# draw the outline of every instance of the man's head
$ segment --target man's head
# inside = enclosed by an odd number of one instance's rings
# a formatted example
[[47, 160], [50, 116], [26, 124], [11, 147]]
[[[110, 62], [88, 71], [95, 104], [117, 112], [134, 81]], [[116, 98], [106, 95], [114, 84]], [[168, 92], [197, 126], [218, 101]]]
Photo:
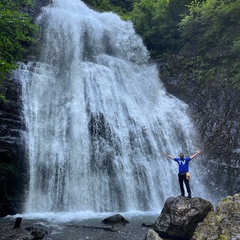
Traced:
[[180, 159], [184, 159], [184, 154], [182, 153], [179, 154]]

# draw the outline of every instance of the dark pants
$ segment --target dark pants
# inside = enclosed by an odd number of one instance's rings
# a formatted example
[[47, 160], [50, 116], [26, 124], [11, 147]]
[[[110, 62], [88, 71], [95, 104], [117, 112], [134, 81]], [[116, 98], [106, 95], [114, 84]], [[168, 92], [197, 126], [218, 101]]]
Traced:
[[182, 196], [185, 196], [184, 192], [184, 188], [183, 183], [184, 182], [188, 193], [188, 197], [191, 197], [191, 192], [189, 184], [189, 180], [187, 179], [186, 178], [186, 173], [179, 173], [178, 176], [179, 184], [181, 191]]

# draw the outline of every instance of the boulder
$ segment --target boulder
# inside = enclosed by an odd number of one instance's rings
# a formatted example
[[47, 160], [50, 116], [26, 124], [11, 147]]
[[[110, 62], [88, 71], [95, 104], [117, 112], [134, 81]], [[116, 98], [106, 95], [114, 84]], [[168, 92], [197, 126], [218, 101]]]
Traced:
[[196, 228], [198, 223], [202, 222], [209, 212], [213, 211], [213, 207], [211, 203], [205, 200], [200, 198], [195, 198], [189, 199], [182, 197], [171, 197], [167, 199], [160, 215], [157, 219], [154, 224], [154, 230], [161, 236], [159, 237], [167, 238], [182, 239], [187, 240], [191, 238]]
[[240, 239], [240, 194], [234, 194], [236, 195], [226, 197], [220, 201], [215, 211], [209, 213], [202, 223], [199, 224], [194, 233], [192, 240], [206, 240], [204, 239], [213, 240], [219, 240], [217, 239], [226, 240], [235, 240]]
[[145, 240], [162, 240], [162, 239], [154, 230], [150, 229], [149, 230], [144, 239]]
[[100, 222], [108, 224], [109, 222], [109, 224], [114, 223], [122, 223], [126, 224], [124, 223], [129, 223], [122, 215], [118, 214], [111, 216], [107, 218], [106, 218]]

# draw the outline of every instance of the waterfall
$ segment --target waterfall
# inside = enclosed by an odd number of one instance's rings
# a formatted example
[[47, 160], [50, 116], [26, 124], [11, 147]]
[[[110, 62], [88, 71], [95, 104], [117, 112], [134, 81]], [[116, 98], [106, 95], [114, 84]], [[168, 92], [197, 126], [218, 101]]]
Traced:
[[[135, 32], [131, 22], [122, 20], [114, 13], [100, 13], [92, 10], [79, 0], [57, 0], [50, 5], [44, 8], [37, 20], [41, 30], [40, 55], [36, 62], [21, 63], [16, 75], [22, 82], [24, 107], [23, 112], [27, 130], [23, 134], [29, 166], [29, 186], [26, 198], [26, 212], [65, 212], [80, 211], [107, 212], [146, 211], [159, 210], [168, 197], [180, 194], [177, 178], [178, 165], [167, 158], [161, 152], [166, 151], [176, 156], [183, 151], [186, 155], [195, 152], [196, 133], [194, 126], [187, 114], [187, 105], [171, 95], [167, 94], [161, 81], [155, 64], [149, 64], [149, 54], [141, 39]], [[202, 193], [201, 187], [193, 187], [193, 195]], [[194, 161], [190, 167], [193, 173], [196, 167]], [[200, 180], [196, 173], [195, 180], [198, 184]]]

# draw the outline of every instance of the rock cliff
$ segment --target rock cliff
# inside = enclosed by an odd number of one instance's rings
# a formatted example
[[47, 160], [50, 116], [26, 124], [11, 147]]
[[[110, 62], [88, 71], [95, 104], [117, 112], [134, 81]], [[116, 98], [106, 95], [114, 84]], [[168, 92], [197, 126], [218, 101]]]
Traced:
[[20, 97], [21, 99], [21, 86], [19, 82], [11, 81], [7, 81], [2, 88], [2, 92], [5, 92], [7, 102], [0, 101], [0, 170], [0, 177], [1, 181], [0, 188], [0, 216], [4, 216], [8, 214], [12, 214], [17, 212], [21, 208], [22, 200], [24, 196], [24, 179], [26, 179], [26, 167], [24, 161], [24, 149], [23, 142], [21, 139], [21, 132], [24, 128], [21, 111], [22, 107]]
[[218, 201], [223, 197], [240, 192], [240, 163], [240, 124], [239, 120], [240, 116], [240, 91], [232, 86], [225, 78], [224, 82], [222, 78], [217, 75], [213, 80], [205, 79], [201, 81], [197, 81], [195, 76], [186, 69], [181, 69], [181, 59], [175, 56], [169, 62], [159, 61], [158, 64], [161, 77], [168, 92], [182, 100], [189, 105], [189, 113], [194, 121], [199, 133], [202, 144], [204, 147], [203, 151], [204, 157], [203, 161], [207, 171], [211, 173], [211, 181], [206, 178], [206, 184], [213, 193], [218, 196]]

